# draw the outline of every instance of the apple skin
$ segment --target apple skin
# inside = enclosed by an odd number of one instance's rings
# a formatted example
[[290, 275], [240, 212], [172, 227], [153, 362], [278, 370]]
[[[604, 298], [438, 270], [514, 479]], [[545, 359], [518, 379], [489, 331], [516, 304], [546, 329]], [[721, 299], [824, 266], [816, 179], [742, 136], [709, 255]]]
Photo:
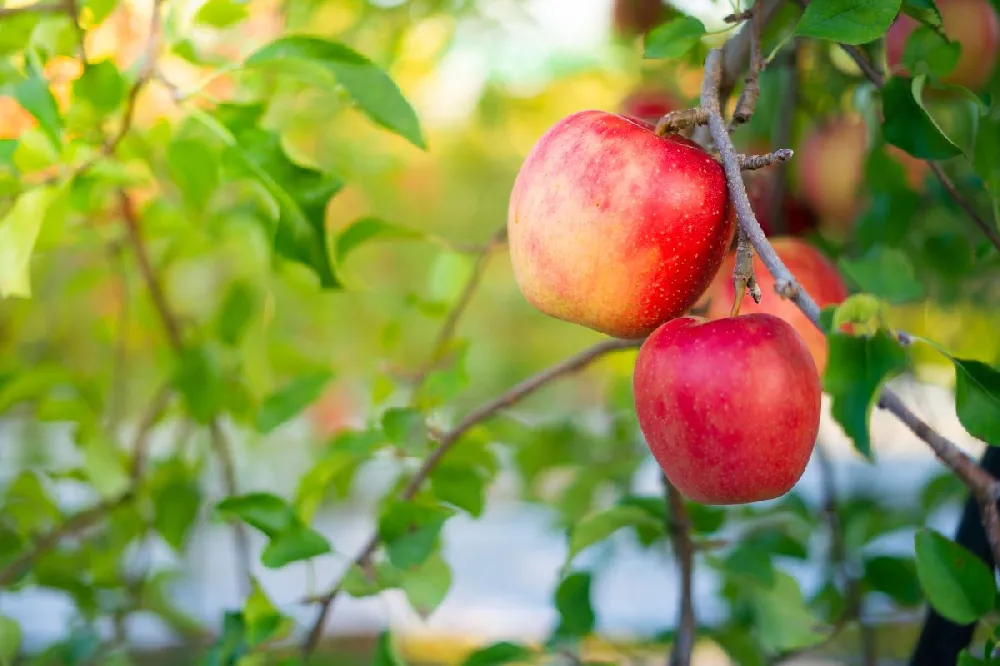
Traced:
[[614, 0], [612, 11], [612, 26], [618, 37], [631, 38], [644, 34], [658, 25], [666, 14], [666, 8], [661, 0]]
[[573, 113], [556, 123], [537, 141], [522, 164], [512, 187], [507, 218], [508, 244], [515, 279], [526, 300], [544, 314], [619, 338], [634, 339], [644, 337], [665, 321], [685, 313], [707, 289], [726, 254], [736, 230], [735, 210], [730, 202], [722, 166], [693, 141], [677, 136], [656, 136], [652, 125], [596, 109]]
[[[961, 45], [959, 60], [953, 70], [941, 79], [943, 83], [962, 85], [975, 91], [981, 90], [992, 76], [997, 64], [1000, 41], [1000, 19], [989, 0], [937, 0], [945, 34]], [[917, 20], [901, 12], [888, 31], [885, 40], [887, 64], [892, 72], [907, 76], [902, 58], [908, 38], [920, 24]]]
[[814, 448], [821, 415], [821, 382], [807, 347], [793, 327], [781, 318], [763, 312], [712, 321], [692, 315], [668, 321], [647, 338], [640, 349], [633, 374], [634, 402], [640, 428], [657, 463], [677, 490], [691, 501], [713, 505], [743, 504], [777, 498], [789, 491], [802, 476]]
[[655, 125], [661, 117], [673, 111], [683, 108], [671, 92], [663, 89], [651, 87], [642, 87], [633, 91], [621, 101], [621, 115], [632, 117]]
[[[850, 233], [854, 221], [866, 204], [860, 189], [867, 152], [867, 129], [861, 117], [846, 115], [831, 117], [813, 127], [803, 140], [794, 161], [797, 171], [801, 198], [819, 216], [819, 230], [832, 239], [841, 240]], [[919, 192], [929, 168], [926, 163], [891, 145], [885, 145], [883, 150], [903, 167], [908, 186]]]
[[[820, 308], [841, 303], [849, 296], [848, 288], [835, 265], [817, 249], [804, 240], [792, 237], [781, 236], [770, 240], [775, 252], [806, 292], [816, 301]], [[825, 336], [799, 309], [793, 302], [780, 296], [774, 289], [775, 280], [755, 251], [753, 262], [755, 275], [763, 296], [760, 304], [755, 303], [749, 294], [744, 295], [739, 312], [748, 314], [758, 312], [774, 315], [790, 323], [806, 344], [821, 377], [825, 371], [828, 358], [828, 344]], [[735, 264], [735, 251], [727, 256], [708, 292], [710, 300], [705, 316], [709, 319], [715, 320], [729, 317], [735, 296], [732, 274]]]

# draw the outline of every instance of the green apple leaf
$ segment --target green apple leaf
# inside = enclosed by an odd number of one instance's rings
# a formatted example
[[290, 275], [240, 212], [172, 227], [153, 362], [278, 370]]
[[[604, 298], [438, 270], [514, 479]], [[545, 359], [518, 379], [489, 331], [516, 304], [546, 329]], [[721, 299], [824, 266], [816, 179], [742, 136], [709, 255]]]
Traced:
[[917, 606], [923, 602], [924, 597], [917, 574], [914, 558], [885, 555], [877, 555], [865, 558], [864, 563], [864, 581], [870, 589], [883, 593], [890, 597], [898, 604], [905, 607]]
[[425, 417], [419, 410], [405, 407], [394, 407], [386, 410], [382, 417], [382, 427], [388, 439], [403, 451], [411, 455], [421, 455], [426, 451], [429, 441], [429, 434]]
[[939, 28], [943, 26], [942, 18], [939, 10], [936, 5], [934, 0], [903, 0], [901, 11], [919, 21], [925, 25]]
[[237, 280], [230, 285], [217, 312], [215, 330], [219, 339], [229, 345], [237, 345], [243, 337], [251, 320], [259, 311], [261, 304], [256, 289], [246, 280]]
[[881, 246], [874, 246], [859, 259], [839, 258], [838, 265], [844, 275], [852, 281], [863, 291], [874, 295], [890, 303], [905, 303], [920, 299], [924, 294], [924, 288], [918, 280], [914, 269], [907, 255], [900, 250]]
[[158, 478], [152, 492], [152, 498], [154, 513], [153, 524], [155, 529], [172, 548], [179, 552], [183, 552], [198, 514], [202, 499], [201, 490], [188, 471], [179, 462], [170, 466], [171, 473], [164, 478]]
[[363, 55], [341, 43], [305, 35], [292, 35], [281, 37], [254, 52], [244, 63], [247, 68], [268, 65], [281, 67], [288, 60], [305, 62], [322, 68], [328, 72], [344, 87], [361, 109], [377, 124], [401, 136], [417, 147], [426, 150], [427, 146], [416, 113], [389, 75]]
[[295, 515], [292, 510], [283, 499], [273, 494], [264, 492], [253, 492], [237, 496], [228, 497], [217, 504], [214, 510], [215, 515], [222, 520], [240, 520], [257, 529], [270, 538], [275, 537], [290, 527], [295, 521]]
[[959, 624], [970, 624], [992, 611], [997, 593], [996, 584], [991, 570], [965, 547], [928, 528], [920, 528], [915, 536], [916, 571], [929, 603], [943, 616]]
[[465, 658], [460, 666], [503, 666], [514, 663], [521, 663], [530, 661], [534, 653], [529, 647], [523, 644], [507, 641], [500, 641], [478, 649], [474, 651]]
[[979, 361], [952, 358], [956, 369], [956, 379], [955, 396], [957, 416], [965, 429], [973, 436], [993, 446], [1000, 446], [1000, 370]]
[[0, 615], [0, 666], [13, 666], [21, 648], [22, 634], [19, 623], [14, 619], [4, 615]]
[[366, 217], [354, 221], [337, 235], [334, 245], [334, 260], [337, 265], [342, 265], [350, 254], [363, 245], [376, 240], [419, 240], [425, 238], [425, 234], [418, 230], [398, 225], [373, 217]]
[[555, 637], [562, 639], [584, 637], [592, 632], [596, 622], [596, 618], [591, 602], [591, 591], [592, 577], [589, 572], [575, 572], [565, 577], [560, 583], [555, 592], [555, 605], [559, 615], [559, 623], [554, 633]]
[[372, 666], [407, 666], [405, 661], [400, 655], [394, 641], [390, 631], [386, 630], [379, 634], [372, 662]]
[[307, 407], [317, 400], [333, 376], [332, 372], [328, 370], [321, 370], [308, 373], [292, 380], [265, 398], [257, 415], [255, 423], [257, 431], [264, 434], [269, 433], [298, 415]]
[[644, 59], [665, 59], [678, 58], [684, 55], [700, 43], [701, 39], [706, 33], [706, 28], [700, 20], [690, 16], [681, 16], [661, 24], [649, 31], [644, 38]]
[[569, 535], [569, 544], [566, 560], [567, 565], [577, 555], [589, 547], [607, 538], [619, 530], [626, 527], [644, 527], [663, 532], [665, 523], [656, 519], [647, 511], [637, 506], [619, 505], [587, 516], [571, 527]]
[[423, 563], [406, 571], [403, 575], [401, 587], [414, 611], [424, 619], [428, 619], [440, 605], [447, 595], [452, 583], [452, 569], [439, 553], [432, 553]]
[[923, 74], [912, 78], [897, 76], [888, 79], [881, 90], [885, 118], [882, 123], [882, 135], [887, 142], [918, 158], [933, 160], [941, 160], [961, 155], [963, 150], [946, 136], [940, 127], [926, 110], [922, 102]]
[[973, 150], [973, 166], [993, 200], [994, 218], [994, 225], [1000, 230], [1000, 106], [980, 117]]
[[219, 187], [220, 171], [220, 152], [216, 146], [211, 144], [203, 137], [187, 135], [175, 135], [167, 147], [167, 165], [172, 181], [181, 192], [188, 211], [201, 216], [207, 209], [210, 200]]
[[19, 103], [28, 112], [38, 121], [39, 125], [54, 147], [58, 150], [61, 146], [63, 126], [63, 119], [44, 73], [39, 68], [35, 59], [29, 57], [26, 61], [26, 74], [11, 86], [11, 94]]
[[286, 637], [293, 627], [291, 619], [283, 615], [267, 595], [256, 578], [251, 580], [252, 590], [244, 605], [243, 614], [245, 625], [245, 637], [250, 647], [255, 647], [267, 641], [281, 640]]
[[940, 31], [926, 26], [920, 26], [908, 37], [902, 56], [902, 62], [908, 71], [914, 74], [925, 73], [938, 80], [950, 73], [958, 63], [961, 53], [961, 44], [956, 41], [947, 41]]
[[857, 451], [869, 460], [873, 459], [870, 436], [870, 416], [880, 390], [885, 382], [904, 371], [907, 366], [906, 353], [900, 345], [881, 328], [872, 337], [858, 337], [837, 332], [828, 334], [829, 352], [828, 364], [823, 378], [824, 388], [831, 397], [831, 413], [853, 443]]
[[465, 464], [457, 464], [447, 461], [436, 468], [430, 478], [431, 489], [435, 497], [444, 503], [449, 504], [467, 512], [474, 517], [480, 517], [485, 506], [487, 485], [491, 475], [481, 468], [476, 466]]
[[28, 190], [19, 195], [12, 206], [0, 220], [0, 298], [16, 297], [21, 298], [31, 298], [30, 263], [40, 231], [55, 204], [64, 191], [61, 186], [40, 186]]
[[828, 638], [830, 631], [806, 604], [796, 580], [786, 573], [776, 570], [774, 585], [768, 588], [753, 587], [752, 601], [756, 614], [756, 637], [767, 650], [774, 651], [783, 651], [800, 649], [821, 643]]
[[405, 569], [421, 565], [437, 548], [439, 535], [447, 519], [453, 515], [454, 511], [440, 503], [430, 500], [413, 500], [409, 501], [389, 500], [379, 516], [379, 534], [386, 548], [389, 560], [396, 568]]
[[124, 102], [127, 88], [124, 78], [113, 61], [108, 59], [97, 62], [91, 62], [87, 64], [82, 74], [73, 84], [73, 94], [75, 99], [83, 100], [99, 114], [108, 114], [114, 112]]
[[809, 37], [854, 45], [867, 43], [877, 39], [885, 34], [900, 10], [902, 0], [866, 0], [862, 3], [855, 0], [812, 0], [807, 6], [796, 28], [796, 34], [805, 37]]
[[327, 539], [315, 530], [301, 523], [294, 517], [283, 530], [272, 536], [261, 555], [261, 560], [264, 566], [273, 569], [279, 569], [291, 563], [310, 559], [333, 551]]
[[226, 28], [241, 22], [249, 16], [248, 4], [241, 0], [208, 0], [199, 9], [194, 17], [194, 22], [218, 28]]

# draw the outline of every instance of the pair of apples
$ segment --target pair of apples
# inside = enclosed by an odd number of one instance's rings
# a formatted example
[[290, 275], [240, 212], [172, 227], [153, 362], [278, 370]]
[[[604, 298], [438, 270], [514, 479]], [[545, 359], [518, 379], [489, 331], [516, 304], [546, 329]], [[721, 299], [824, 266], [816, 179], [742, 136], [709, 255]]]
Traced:
[[[507, 223], [510, 253], [515, 279], [526, 300], [544, 314], [619, 338], [643, 340], [633, 373], [634, 402], [640, 428], [656, 461], [672, 484], [688, 499], [706, 504], [740, 504], [777, 498], [790, 490], [801, 477], [812, 453], [819, 427], [822, 388], [820, 378], [828, 353], [824, 336], [795, 307], [774, 292], [772, 277], [755, 257], [755, 270], [765, 298], [759, 306], [745, 295], [740, 316], [728, 316], [736, 294], [731, 278], [737, 221], [721, 164], [696, 143], [678, 135], [657, 136], [651, 123], [631, 117], [597, 110], [574, 112], [551, 127], [538, 141], [524, 160], [512, 187]], [[842, 301], [848, 294], [833, 265], [811, 246], [795, 238], [776, 239], [775, 249], [820, 305]], [[687, 314], [704, 297], [711, 297], [706, 317]]]

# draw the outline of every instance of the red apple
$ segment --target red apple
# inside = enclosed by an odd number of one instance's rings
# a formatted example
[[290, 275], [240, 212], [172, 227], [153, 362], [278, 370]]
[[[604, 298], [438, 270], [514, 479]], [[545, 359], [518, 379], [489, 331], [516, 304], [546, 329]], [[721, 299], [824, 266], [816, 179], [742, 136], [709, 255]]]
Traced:
[[[847, 287], [834, 264], [816, 248], [803, 240], [791, 237], [778, 237], [770, 240], [778, 256], [808, 294], [822, 307], [842, 303], [849, 295]], [[763, 296], [760, 304], [755, 303], [749, 294], [744, 295], [740, 308], [741, 313], [767, 313], [781, 318], [791, 324], [806, 344], [820, 374], [824, 373], [828, 357], [828, 344], [825, 336], [799, 309], [794, 303], [780, 296], [774, 289], [775, 279], [755, 252], [753, 264], [756, 278]], [[735, 253], [730, 253], [717, 274], [708, 292], [710, 301], [705, 317], [715, 320], [729, 317], [735, 296], [735, 289], [732, 279], [732, 273], [735, 266]]]
[[639, 119], [655, 125], [661, 117], [683, 107], [669, 90], [648, 86], [636, 89], [623, 99], [621, 103], [621, 111], [623, 115]]
[[614, 0], [612, 11], [612, 23], [615, 33], [623, 37], [630, 38], [644, 34], [659, 24], [666, 15], [666, 8], [661, 0]]
[[774, 499], [788, 492], [799, 481], [813, 450], [820, 421], [821, 381], [804, 341], [787, 321], [769, 314], [755, 313], [713, 321], [691, 316], [669, 321], [650, 335], [639, 350], [633, 377], [634, 401], [639, 424], [651, 452], [668, 479], [687, 499], [704, 504], [731, 505]]
[[[860, 117], [849, 115], [832, 117], [813, 127], [804, 139], [794, 161], [797, 171], [800, 193], [803, 199], [819, 216], [819, 227], [824, 234], [836, 240], [841, 240], [849, 234], [854, 221], [866, 204], [860, 188], [868, 151], [866, 124]], [[909, 186], [919, 191], [928, 168], [926, 163], [891, 145], [885, 145], [884, 150], [902, 166]]]
[[693, 141], [677, 136], [657, 136], [651, 124], [602, 111], [590, 110], [574, 113], [557, 122], [535, 144], [520, 167], [511, 192], [507, 223], [510, 255], [515, 279], [525, 298], [542, 313], [620, 338], [642, 338], [668, 319], [681, 315], [691, 307], [708, 287], [725, 256], [737, 226], [721, 165]]
[[[997, 64], [1000, 45], [1000, 18], [989, 0], [937, 0], [945, 34], [961, 46], [960, 56], [954, 69], [941, 80], [946, 83], [956, 84], [975, 90], [981, 90], [992, 76]], [[902, 64], [902, 58], [908, 38], [920, 24], [917, 20], [901, 12], [886, 34], [886, 59], [891, 71], [906, 75], [906, 71]]]
[[[745, 173], [744, 179], [751, 206], [759, 223], [767, 236], [775, 235], [776, 222], [772, 217], [774, 210], [771, 202], [774, 194], [774, 184], [777, 173], [772, 167]], [[781, 200], [780, 212], [784, 218], [784, 232], [793, 235], [802, 235], [816, 228], [818, 222], [816, 215], [786, 188]]]

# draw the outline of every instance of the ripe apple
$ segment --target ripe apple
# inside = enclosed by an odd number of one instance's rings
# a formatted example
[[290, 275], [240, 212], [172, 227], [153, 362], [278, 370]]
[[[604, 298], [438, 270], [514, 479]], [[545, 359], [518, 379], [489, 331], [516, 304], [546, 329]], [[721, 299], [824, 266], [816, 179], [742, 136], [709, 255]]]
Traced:
[[[849, 233], [854, 221], [866, 204], [860, 188], [868, 151], [866, 124], [860, 117], [852, 115], [831, 117], [813, 127], [805, 137], [794, 161], [797, 171], [800, 193], [803, 199], [819, 216], [819, 228], [826, 235], [839, 241]], [[883, 150], [903, 167], [907, 182], [912, 189], [919, 191], [929, 168], [926, 163], [891, 145], [886, 145]]]
[[695, 142], [679, 136], [657, 136], [649, 123], [598, 110], [587, 110], [568, 115], [545, 132], [528, 153], [515, 179], [510, 198], [507, 221], [509, 249], [515, 279], [526, 300], [543, 313], [619, 338], [642, 338], [664, 322], [687, 311], [707, 289], [724, 258], [737, 226], [721, 165]]
[[614, 0], [612, 11], [612, 23], [615, 33], [621, 37], [630, 38], [644, 34], [659, 24], [666, 14], [666, 8], [661, 0]]
[[[821, 307], [842, 303], [849, 295], [847, 287], [834, 264], [817, 249], [802, 239], [782, 236], [771, 239], [771, 244], [778, 256], [796, 278], [802, 287]], [[774, 289], [775, 279], [755, 252], [753, 263], [756, 278], [763, 296], [759, 305], [748, 294], [744, 296], [740, 308], [741, 313], [761, 312], [777, 316], [791, 324], [806, 344], [820, 374], [824, 373], [828, 357], [828, 344], [825, 336], [791, 301], [781, 297]], [[728, 318], [735, 298], [735, 289], [732, 279], [732, 273], [735, 266], [735, 252], [728, 255], [708, 292], [710, 300], [705, 316], [711, 320]]]
[[[960, 85], [978, 91], [989, 81], [997, 65], [1000, 42], [1000, 18], [989, 0], [937, 0], [945, 35], [962, 46], [958, 61], [953, 71], [942, 78], [942, 82]], [[901, 61], [908, 38], [920, 24], [917, 20], [901, 12], [886, 34], [886, 59], [891, 72], [907, 75]]]
[[813, 451], [820, 421], [821, 380], [804, 341], [787, 321], [765, 312], [712, 321], [690, 315], [664, 323], [644, 341], [637, 357], [633, 377], [634, 402], [640, 428], [653, 455], [670, 482], [688, 499], [704, 504], [723, 505], [747, 503], [777, 498], [790, 490], [800, 478]]
[[662, 116], [683, 107], [669, 90], [657, 87], [645, 86], [634, 90], [622, 100], [621, 105], [622, 115], [636, 118], [655, 125]]
[[[768, 236], [776, 235], [775, 221], [772, 217], [773, 208], [771, 202], [774, 191], [774, 184], [777, 173], [772, 167], [745, 173], [744, 179], [749, 200], [756, 217], [764, 232]], [[781, 200], [781, 213], [784, 217], [784, 232], [791, 235], [802, 235], [816, 228], [818, 221], [816, 215], [786, 187]]]

